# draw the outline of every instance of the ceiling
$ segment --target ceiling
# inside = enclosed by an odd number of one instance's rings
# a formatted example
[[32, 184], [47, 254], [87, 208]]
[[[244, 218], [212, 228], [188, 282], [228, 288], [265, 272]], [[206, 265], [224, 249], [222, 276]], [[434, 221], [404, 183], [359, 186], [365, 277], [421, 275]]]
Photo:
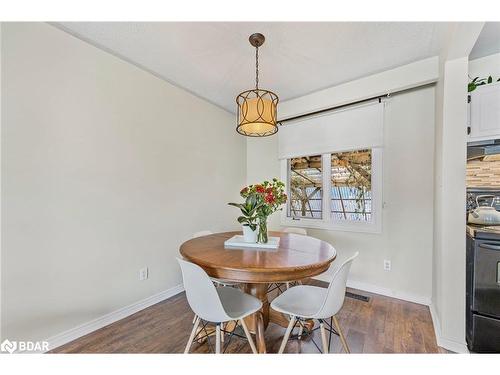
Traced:
[[69, 23], [65, 22], [54, 25], [68, 32], [130, 62], [231, 112], [235, 112], [235, 97], [240, 92], [254, 87], [255, 77], [255, 51], [248, 41], [248, 36], [256, 31], [266, 35], [266, 42], [260, 49], [260, 87], [277, 93], [281, 101], [304, 95], [318, 90], [419, 60], [437, 55], [445, 42], [449, 24], [428, 22], [408, 23], [379, 22], [285, 23], [251, 23], [207, 22], [203, 23], [131, 22], [85, 22]]
[[487, 56], [493, 54], [500, 53], [500, 22], [487, 22], [483, 28], [469, 56], [470, 61], [471, 60]]

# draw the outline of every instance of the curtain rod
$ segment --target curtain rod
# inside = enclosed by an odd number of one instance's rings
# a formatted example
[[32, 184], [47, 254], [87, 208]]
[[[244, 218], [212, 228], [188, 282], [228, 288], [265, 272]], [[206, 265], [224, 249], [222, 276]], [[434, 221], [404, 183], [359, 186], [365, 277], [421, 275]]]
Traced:
[[382, 98], [387, 98], [399, 94], [408, 92], [427, 87], [434, 86], [436, 82], [433, 82], [409, 88], [387, 93], [387, 94], [380, 95], [344, 104], [323, 109], [291, 117], [278, 121], [278, 124], [282, 126], [286, 122], [287, 122], [324, 113], [343, 108], [360, 104], [378, 99], [379, 103], [381, 102]]

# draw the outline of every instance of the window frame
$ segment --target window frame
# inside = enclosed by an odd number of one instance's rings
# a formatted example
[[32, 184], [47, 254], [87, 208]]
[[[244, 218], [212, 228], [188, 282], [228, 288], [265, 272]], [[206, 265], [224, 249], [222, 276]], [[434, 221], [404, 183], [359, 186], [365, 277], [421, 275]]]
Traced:
[[[365, 147], [372, 151], [371, 186], [372, 204], [371, 221], [367, 222], [346, 220], [344, 221], [332, 220], [331, 215], [331, 206], [332, 202], [331, 195], [331, 155], [340, 152], [355, 151], [362, 148], [358, 148], [349, 150], [338, 150], [327, 153], [321, 154], [323, 167], [322, 182], [323, 195], [322, 200], [322, 218], [293, 218], [288, 216], [289, 202], [286, 203], [286, 207], [281, 211], [281, 225], [286, 226], [303, 227], [317, 229], [372, 233], [382, 233], [382, 209], [383, 205], [382, 186], [383, 179], [382, 160], [382, 147]], [[281, 179], [286, 182], [287, 193], [290, 197], [290, 183], [289, 162], [290, 158], [281, 160]]]

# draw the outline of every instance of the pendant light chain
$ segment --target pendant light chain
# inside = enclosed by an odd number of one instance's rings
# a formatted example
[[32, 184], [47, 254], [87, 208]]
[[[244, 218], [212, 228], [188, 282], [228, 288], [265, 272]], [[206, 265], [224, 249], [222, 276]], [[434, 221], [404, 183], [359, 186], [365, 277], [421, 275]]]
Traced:
[[256, 48], [256, 90], [258, 90], [259, 86], [259, 63], [258, 59], [259, 55], [258, 54], [258, 45]]

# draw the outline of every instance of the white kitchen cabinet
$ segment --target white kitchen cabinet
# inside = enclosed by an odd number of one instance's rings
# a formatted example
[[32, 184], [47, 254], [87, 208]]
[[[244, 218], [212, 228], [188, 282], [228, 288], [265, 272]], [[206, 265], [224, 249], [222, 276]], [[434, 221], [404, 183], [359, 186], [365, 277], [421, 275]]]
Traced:
[[472, 92], [470, 94], [470, 104], [469, 102], [470, 119], [468, 135], [468, 141], [476, 141], [500, 138], [500, 82], [481, 86]]

